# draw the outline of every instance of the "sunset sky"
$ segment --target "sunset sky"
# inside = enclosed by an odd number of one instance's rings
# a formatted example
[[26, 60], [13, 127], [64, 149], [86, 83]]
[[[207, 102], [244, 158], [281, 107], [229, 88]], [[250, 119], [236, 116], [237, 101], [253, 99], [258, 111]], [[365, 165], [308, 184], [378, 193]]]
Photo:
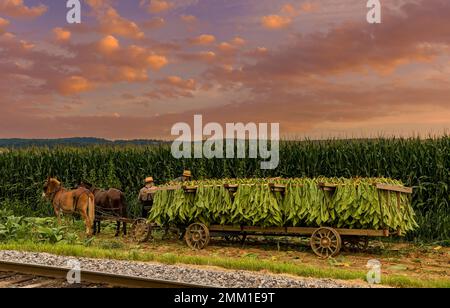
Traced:
[[66, 0], [0, 0], [0, 138], [47, 138], [85, 136], [102, 137], [112, 139], [169, 138], [171, 126], [178, 122], [192, 122], [194, 114], [202, 114], [205, 122], [280, 122], [282, 135], [313, 138], [387, 135], [440, 134], [450, 127], [450, 0], [383, 0], [382, 24], [369, 24], [366, 20], [366, 0], [90, 0], [82, 1], [82, 24], [69, 25], [66, 21]]

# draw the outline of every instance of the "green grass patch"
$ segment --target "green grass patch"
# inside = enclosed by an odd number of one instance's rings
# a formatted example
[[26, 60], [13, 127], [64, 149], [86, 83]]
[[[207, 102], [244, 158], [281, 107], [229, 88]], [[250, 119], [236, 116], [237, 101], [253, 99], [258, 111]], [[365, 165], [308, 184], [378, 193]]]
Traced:
[[[146, 262], [158, 262], [166, 264], [186, 264], [206, 266], [215, 266], [227, 269], [237, 270], [260, 271], [266, 271], [278, 274], [288, 274], [302, 277], [323, 278], [327, 278], [345, 280], [365, 280], [366, 274], [364, 271], [336, 268], [322, 268], [304, 264], [295, 264], [286, 262], [274, 261], [260, 260], [250, 257], [233, 258], [214, 256], [201, 256], [183, 255], [172, 253], [156, 254], [151, 252], [134, 249], [124, 250], [118, 248], [114, 249], [92, 246], [88, 247], [81, 245], [74, 245], [63, 243], [54, 244], [26, 242], [20, 243], [13, 242], [0, 244], [0, 250], [15, 250], [20, 251], [43, 252], [59, 255], [79, 257], [141, 261]], [[383, 285], [399, 287], [442, 288], [450, 288], [450, 279], [432, 280], [430, 279], [424, 280], [412, 277], [397, 275], [383, 275], [382, 278]]]

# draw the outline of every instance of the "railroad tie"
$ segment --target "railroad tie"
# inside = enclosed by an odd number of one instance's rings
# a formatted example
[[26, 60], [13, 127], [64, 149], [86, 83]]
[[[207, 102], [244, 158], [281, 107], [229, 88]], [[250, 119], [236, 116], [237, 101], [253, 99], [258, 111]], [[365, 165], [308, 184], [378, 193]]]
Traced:
[[35, 277], [31, 276], [27, 276], [29, 277], [23, 277], [13, 280], [6, 281], [0, 282], [0, 288], [5, 288], [19, 284], [35, 279]]
[[48, 286], [54, 284], [58, 282], [57, 280], [46, 280], [34, 284], [28, 285], [22, 287], [20, 288], [26, 289], [43, 288], [47, 287]]

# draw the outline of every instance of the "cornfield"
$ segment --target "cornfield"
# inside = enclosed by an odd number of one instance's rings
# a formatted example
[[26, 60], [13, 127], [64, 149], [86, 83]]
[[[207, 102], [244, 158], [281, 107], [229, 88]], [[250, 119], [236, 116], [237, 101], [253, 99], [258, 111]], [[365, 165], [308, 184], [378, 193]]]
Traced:
[[123, 147], [97, 146], [78, 148], [67, 147], [19, 149], [0, 153], [0, 207], [13, 210], [16, 215], [43, 216], [52, 214], [51, 206], [41, 198], [43, 183], [48, 176], [57, 176], [65, 187], [75, 187], [80, 180], [85, 180], [99, 187], [114, 187], [123, 190], [126, 195], [131, 216], [136, 216], [141, 212], [137, 199], [137, 194], [146, 176], [152, 175], [158, 184], [163, 184], [179, 176], [184, 169], [191, 169], [195, 179], [250, 178], [267, 178], [272, 177], [295, 178], [338, 177], [391, 178], [400, 181], [406, 186], [414, 187], [412, 202], [419, 228], [407, 234], [409, 239], [426, 240], [448, 240], [450, 236], [450, 209], [449, 205], [450, 163], [450, 136], [435, 139], [390, 139], [356, 140], [304, 141], [285, 141], [280, 143], [280, 166], [274, 170], [261, 170], [258, 159], [173, 159], [168, 145], [152, 146], [127, 146]]

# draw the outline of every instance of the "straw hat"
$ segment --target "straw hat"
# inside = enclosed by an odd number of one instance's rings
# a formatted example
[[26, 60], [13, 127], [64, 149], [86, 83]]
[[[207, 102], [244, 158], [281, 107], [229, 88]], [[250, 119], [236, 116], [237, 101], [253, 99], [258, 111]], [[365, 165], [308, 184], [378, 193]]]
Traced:
[[145, 180], [146, 185], [148, 183], [153, 183], [154, 181], [153, 177], [147, 177]]
[[186, 169], [183, 173], [183, 176], [186, 177], [192, 177], [192, 175], [191, 171], [187, 170]]

